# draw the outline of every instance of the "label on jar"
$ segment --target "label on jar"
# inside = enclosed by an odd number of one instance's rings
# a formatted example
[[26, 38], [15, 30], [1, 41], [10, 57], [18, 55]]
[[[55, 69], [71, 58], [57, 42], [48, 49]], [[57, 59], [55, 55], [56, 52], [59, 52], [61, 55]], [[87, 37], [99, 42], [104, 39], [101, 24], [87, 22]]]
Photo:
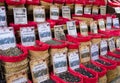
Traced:
[[107, 54], [108, 47], [107, 42], [106, 40], [102, 40], [100, 43], [100, 55], [103, 56]]
[[94, 60], [98, 60], [99, 58], [99, 48], [97, 44], [93, 44], [91, 47], [91, 59]]
[[90, 23], [90, 27], [91, 33], [96, 34], [98, 33], [98, 30], [97, 23], [94, 21]]
[[27, 20], [27, 15], [26, 8], [13, 8], [14, 16], [14, 23], [17, 24], [27, 24], [28, 23]]
[[109, 49], [111, 52], [115, 51], [115, 45], [114, 38], [110, 38], [108, 41]]
[[4, 6], [1, 6], [0, 9], [0, 17], [1, 15], [0, 20], [0, 27], [7, 27], [7, 20], [6, 11]]
[[72, 70], [79, 68], [80, 62], [79, 55], [78, 51], [73, 51], [75, 52], [68, 52], [69, 65], [71, 69], [74, 69]]
[[33, 10], [34, 20], [36, 22], [45, 22], [45, 8], [42, 6], [35, 6]]
[[34, 27], [21, 27], [20, 29], [21, 41], [23, 46], [34, 46], [35, 44], [35, 40], [36, 40], [35, 36], [35, 32]]
[[112, 17], [107, 17], [106, 22], [106, 27], [108, 30], [112, 28]]
[[113, 26], [116, 28], [120, 28], [119, 18], [113, 18]]
[[57, 74], [62, 73], [67, 71], [67, 54], [65, 53], [56, 53], [52, 56], [53, 58], [53, 65], [54, 73]]
[[120, 7], [116, 7], [114, 8], [116, 13], [120, 13]]
[[120, 48], [120, 37], [116, 39], [116, 47], [119, 48]]
[[81, 63], [86, 63], [90, 61], [90, 51], [89, 46], [81, 46], [79, 50], [80, 51], [80, 55]]
[[62, 25], [58, 25], [54, 26], [54, 35], [55, 39], [62, 40], [66, 40], [66, 37], [64, 31], [64, 26]]
[[57, 6], [53, 5], [51, 6], [50, 7], [50, 19], [54, 20], [58, 20], [59, 18], [59, 8]]
[[92, 10], [92, 14], [97, 15], [99, 11], [99, 10], [98, 6], [93, 6]]
[[68, 34], [72, 36], [77, 36], [76, 24], [75, 21], [69, 21], [68, 20], [67, 25]]
[[34, 80], [32, 80], [36, 83], [45, 81], [49, 79], [49, 76], [48, 69], [46, 61], [40, 60], [39, 59], [37, 60], [30, 61], [30, 66], [32, 74], [32, 76]]
[[68, 6], [62, 6], [62, 17], [65, 18], [71, 19], [71, 14], [70, 7]]
[[87, 6], [85, 7], [84, 8], [84, 14], [91, 14], [91, 6]]
[[104, 19], [100, 19], [98, 20], [99, 28], [100, 30], [105, 31], [105, 23]]
[[82, 22], [78, 23], [80, 24], [80, 29], [81, 35], [86, 36], [88, 36], [88, 27], [86, 22]]
[[13, 27], [6, 27], [4, 28], [0, 28], [0, 49], [4, 50], [8, 49], [12, 47], [15, 47], [16, 45], [16, 41], [14, 33]]
[[42, 23], [38, 24], [38, 29], [39, 37], [40, 41], [45, 42], [49, 40], [52, 40], [51, 29], [50, 28], [50, 24], [48, 23]]
[[14, 83], [26, 83], [27, 81], [27, 79], [22, 77], [15, 79], [11, 82]]
[[79, 4], [75, 4], [75, 15], [82, 15], [83, 13], [83, 5]]
[[100, 14], [102, 15], [106, 15], [106, 6], [100, 6]]

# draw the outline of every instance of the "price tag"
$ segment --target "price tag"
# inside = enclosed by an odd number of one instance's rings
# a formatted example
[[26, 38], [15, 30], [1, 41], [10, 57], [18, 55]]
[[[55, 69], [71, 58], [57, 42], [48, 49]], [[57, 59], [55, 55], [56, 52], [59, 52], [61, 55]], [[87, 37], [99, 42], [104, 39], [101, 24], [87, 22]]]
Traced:
[[50, 5], [50, 19], [57, 20], [59, 19], [59, 8], [56, 6], [52, 5], [51, 7]]
[[79, 4], [75, 4], [75, 15], [82, 15], [83, 13], [83, 5]]
[[77, 36], [77, 33], [75, 21], [69, 21], [68, 20], [67, 25], [68, 34], [72, 36]]
[[6, 28], [0, 28], [0, 49], [4, 50], [8, 49], [12, 47], [15, 47], [16, 46], [16, 42], [13, 28], [12, 27], [8, 27]]
[[100, 6], [100, 14], [102, 15], [106, 15], [106, 6]]
[[104, 56], [105, 55], [107, 54], [108, 44], [107, 46], [107, 41], [106, 40], [102, 40], [100, 43], [100, 55]]
[[113, 18], [113, 26], [116, 28], [120, 28], [119, 18]]
[[14, 23], [17, 24], [27, 24], [27, 15], [26, 8], [13, 8], [14, 16]]
[[58, 25], [54, 26], [54, 33], [55, 39], [62, 40], [66, 40], [66, 37], [64, 31], [64, 26], [62, 25]]
[[84, 14], [91, 14], [91, 6], [86, 6], [84, 9]]
[[94, 21], [90, 23], [90, 27], [91, 33], [97, 34], [98, 32], [98, 30], [97, 25], [95, 21]]
[[86, 36], [88, 36], [88, 27], [86, 23], [87, 22], [81, 22], [79, 23], [80, 25], [80, 29], [81, 35]]
[[92, 10], [92, 14], [97, 15], [99, 11], [99, 7], [97, 6], [93, 6]]
[[105, 31], [105, 24], [104, 19], [100, 19], [98, 20], [99, 28], [100, 30]]
[[57, 74], [62, 73], [67, 71], [67, 59], [66, 55], [67, 57], [66, 53], [57, 53], [53, 55], [53, 63], [54, 73]]
[[116, 13], [120, 13], [120, 7], [116, 7], [114, 8]]
[[62, 6], [62, 17], [65, 18], [71, 19], [71, 14], [70, 7], [68, 6]]
[[99, 58], [99, 48], [97, 44], [95, 44], [91, 46], [91, 59], [94, 60], [98, 60]]
[[109, 50], [112, 52], [115, 51], [115, 45], [114, 38], [110, 38], [108, 41], [109, 46]]
[[33, 79], [34, 83], [39, 83], [45, 81], [49, 79], [49, 76], [48, 69], [46, 61], [40, 60], [31, 60], [30, 63], [30, 65], [32, 76], [34, 80]]
[[21, 37], [21, 41], [23, 46], [34, 46], [35, 44], [35, 40], [36, 40], [35, 36], [35, 32], [34, 27], [21, 27], [20, 30]]
[[80, 62], [79, 55], [78, 51], [73, 51], [75, 52], [70, 52], [68, 53], [69, 65], [71, 68], [72, 69], [74, 70], [75, 69], [79, 68]]
[[106, 27], [109, 31], [112, 27], [112, 17], [107, 17], [106, 22]]
[[38, 29], [39, 37], [40, 41], [45, 42], [49, 40], [52, 40], [52, 37], [50, 28], [50, 24], [48, 23], [40, 23], [42, 24], [38, 24]]
[[116, 41], [116, 47], [119, 48], [120, 48], [120, 36]]
[[80, 51], [80, 55], [81, 63], [86, 63], [90, 61], [90, 51], [89, 46], [81, 46], [79, 50]]
[[7, 27], [7, 20], [6, 11], [4, 6], [1, 6], [0, 9], [0, 27]]
[[45, 10], [43, 6], [35, 6], [33, 10], [34, 20], [34, 21], [39, 23], [40, 22], [45, 22]]

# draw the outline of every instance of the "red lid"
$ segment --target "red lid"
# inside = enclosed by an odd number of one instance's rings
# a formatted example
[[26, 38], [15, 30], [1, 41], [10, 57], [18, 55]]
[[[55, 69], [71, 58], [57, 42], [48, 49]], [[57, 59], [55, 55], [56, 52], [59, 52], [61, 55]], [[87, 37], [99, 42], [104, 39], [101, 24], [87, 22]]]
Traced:
[[53, 3], [53, 0], [40, 0], [42, 1], [50, 3]]
[[74, 4], [75, 1], [73, 0], [65, 0], [66, 4]]
[[75, 4], [85, 4], [85, 0], [75, 0]]
[[0, 0], [1, 4], [2, 3], [6, 0]]
[[31, 5], [36, 5], [40, 4], [40, 0], [26, 0], [26, 4]]
[[53, 28], [54, 28], [55, 24], [56, 26], [57, 21], [55, 20], [49, 20], [51, 19], [48, 20], [46, 21], [50, 23], [50, 27]]
[[26, 0], [18, 0], [20, 1], [16, 0], [18, 1], [14, 0], [5, 0], [8, 5], [22, 5], [26, 3]]
[[63, 4], [65, 3], [65, 0], [54, 0], [54, 3]]

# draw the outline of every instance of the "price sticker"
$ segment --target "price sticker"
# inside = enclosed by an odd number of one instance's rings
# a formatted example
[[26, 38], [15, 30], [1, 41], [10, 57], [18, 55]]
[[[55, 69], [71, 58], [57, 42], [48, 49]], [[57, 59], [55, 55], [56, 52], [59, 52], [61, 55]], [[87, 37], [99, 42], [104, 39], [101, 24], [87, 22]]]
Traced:
[[100, 6], [100, 14], [102, 15], [106, 15], [106, 6]]
[[82, 15], [83, 13], [83, 5], [77, 4], [75, 4], [75, 15]]
[[69, 35], [74, 36], [76, 37], [77, 35], [76, 25], [75, 21], [68, 21], [67, 23], [67, 27], [68, 33]]
[[100, 43], [100, 55], [103, 56], [107, 54], [108, 47], [107, 42], [106, 40], [102, 40]]
[[99, 7], [97, 6], [93, 6], [92, 10], [92, 14], [97, 15], [99, 11]]
[[14, 23], [17, 24], [27, 24], [28, 23], [27, 20], [27, 15], [26, 8], [13, 8], [14, 16]]
[[35, 40], [36, 40], [35, 36], [35, 32], [34, 27], [21, 27], [20, 30], [21, 37], [21, 41], [23, 46], [34, 46], [35, 44]]
[[99, 28], [100, 30], [105, 31], [105, 23], [104, 19], [100, 19], [98, 20]]
[[65, 18], [71, 19], [71, 14], [70, 7], [68, 6], [62, 6], [62, 17]]
[[93, 44], [91, 47], [91, 59], [94, 60], [98, 60], [99, 58], [99, 48], [97, 44]]
[[51, 29], [50, 28], [50, 24], [48, 23], [42, 23], [38, 24], [38, 29], [39, 37], [40, 41], [45, 42], [49, 40], [52, 40]]
[[108, 41], [109, 49], [111, 52], [115, 51], [115, 45], [114, 38], [110, 38]]
[[120, 28], [119, 18], [113, 18], [113, 26], [116, 28]]
[[45, 22], [45, 10], [43, 6], [35, 6], [33, 10], [34, 20], [34, 21], [39, 23], [40, 22]]
[[86, 22], [82, 22], [78, 23], [80, 24], [80, 29], [81, 35], [86, 36], [88, 36], [88, 27]]
[[12, 47], [16, 47], [16, 42], [14, 32], [13, 27], [8, 27], [4, 28], [0, 28], [0, 49], [4, 50], [8, 49]]
[[98, 29], [97, 25], [95, 21], [94, 21], [90, 23], [90, 27], [91, 33], [96, 34], [98, 33]]
[[112, 17], [107, 17], [106, 22], [106, 27], [109, 31], [112, 27]]

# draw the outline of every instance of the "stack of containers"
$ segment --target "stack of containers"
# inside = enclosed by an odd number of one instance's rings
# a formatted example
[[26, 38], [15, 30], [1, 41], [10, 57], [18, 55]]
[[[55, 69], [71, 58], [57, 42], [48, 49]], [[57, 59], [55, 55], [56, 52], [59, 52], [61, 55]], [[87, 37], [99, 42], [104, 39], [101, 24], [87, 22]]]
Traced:
[[11, 10], [14, 8], [19, 7], [24, 7], [24, 6], [26, 2], [26, 0], [18, 0], [20, 1], [12, 0], [5, 0], [8, 6], [8, 9]]
[[[5, 55], [1, 55], [2, 61], [2, 66], [4, 69], [4, 73], [6, 80], [7, 83], [15, 82], [19, 81], [16, 79], [19, 79], [23, 82], [27, 82], [28, 80], [28, 68], [29, 70], [28, 63], [28, 58], [27, 60], [28, 53], [26, 49], [27, 48], [22, 47], [24, 46], [18, 45], [17, 45], [15, 49], [16, 49], [16, 51], [14, 50], [16, 53], [17, 51], [17, 47], [19, 49], [18, 52], [19, 55], [15, 56], [17, 55], [13, 55], [10, 53], [11, 54], [7, 54], [10, 56]], [[10, 50], [9, 48], [8, 51]], [[12, 48], [11, 49], [12, 51]]]

